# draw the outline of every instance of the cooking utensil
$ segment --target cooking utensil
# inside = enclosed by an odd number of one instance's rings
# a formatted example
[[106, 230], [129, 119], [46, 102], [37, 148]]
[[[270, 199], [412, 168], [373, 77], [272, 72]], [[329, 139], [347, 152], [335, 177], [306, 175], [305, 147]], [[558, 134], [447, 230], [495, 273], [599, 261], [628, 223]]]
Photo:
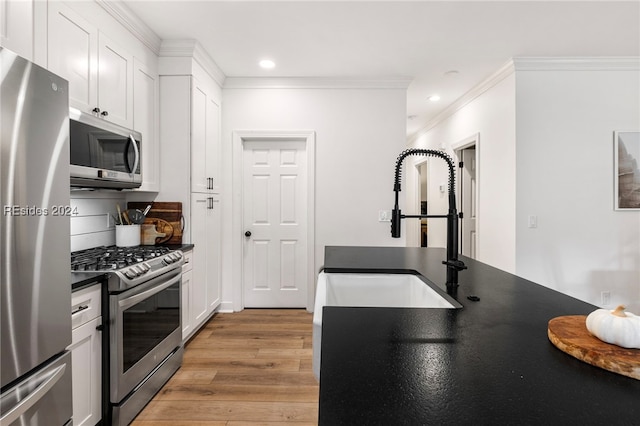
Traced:
[[143, 213], [145, 217], [146, 217], [148, 213], [151, 209], [152, 205], [150, 204], [144, 209]]
[[124, 224], [123, 219], [122, 212], [120, 207], [119, 204], [116, 204], [116, 206], [118, 214], [119, 224], [122, 225]]
[[580, 360], [603, 369], [640, 380], [640, 349], [629, 349], [606, 343], [591, 335], [586, 328], [586, 316], [582, 315], [554, 317], [548, 324], [548, 338], [560, 350]]
[[143, 224], [145, 219], [145, 214], [141, 211], [137, 209], [129, 209], [124, 213], [126, 213], [130, 221], [134, 224]]
[[126, 211], [125, 211], [123, 212], [122, 213], [122, 217], [123, 217], [126, 224], [127, 225], [131, 225], [131, 221], [129, 219], [128, 215]]

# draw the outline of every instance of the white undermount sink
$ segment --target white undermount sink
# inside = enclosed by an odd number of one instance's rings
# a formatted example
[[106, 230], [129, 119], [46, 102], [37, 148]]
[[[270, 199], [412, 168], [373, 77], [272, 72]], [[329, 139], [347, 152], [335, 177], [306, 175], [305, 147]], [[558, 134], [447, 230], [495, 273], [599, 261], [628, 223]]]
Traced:
[[449, 309], [455, 309], [463, 307], [453, 299], [432, 288], [431, 284], [422, 279], [418, 275], [408, 274], [345, 273], [329, 273], [321, 272], [318, 277], [313, 320], [313, 372], [318, 380], [320, 372], [320, 355], [323, 306], [366, 307], [434, 308]]

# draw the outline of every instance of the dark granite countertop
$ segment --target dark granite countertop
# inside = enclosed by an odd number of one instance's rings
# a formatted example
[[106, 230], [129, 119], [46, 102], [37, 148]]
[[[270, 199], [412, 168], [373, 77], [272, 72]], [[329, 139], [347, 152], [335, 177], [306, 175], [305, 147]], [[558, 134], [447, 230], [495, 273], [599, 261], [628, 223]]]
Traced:
[[[462, 257], [469, 269], [460, 273], [460, 285], [455, 298], [463, 305], [463, 309], [369, 308], [325, 307], [323, 312], [319, 418], [320, 425], [420, 425], [544, 425], [549, 424], [582, 425], [599, 424], [622, 425], [640, 425], [640, 381], [593, 367], [562, 352], [550, 343], [547, 336], [547, 322], [555, 316], [588, 314], [597, 307], [476, 261]], [[444, 250], [433, 248], [325, 247], [325, 272], [416, 272], [445, 289]], [[479, 302], [470, 301], [467, 296], [478, 296]]]

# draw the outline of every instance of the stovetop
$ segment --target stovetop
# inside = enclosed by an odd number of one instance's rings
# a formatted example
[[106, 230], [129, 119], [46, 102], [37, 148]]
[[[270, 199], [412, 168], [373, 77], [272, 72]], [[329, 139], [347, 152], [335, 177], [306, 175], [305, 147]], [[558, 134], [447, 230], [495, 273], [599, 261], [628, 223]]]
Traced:
[[136, 286], [181, 268], [184, 261], [183, 253], [179, 250], [172, 250], [167, 247], [159, 246], [141, 246], [129, 247], [103, 246], [71, 253], [71, 272], [72, 288], [76, 288], [85, 282], [98, 276], [106, 274], [109, 291], [122, 291]]
[[163, 257], [171, 252], [169, 248], [161, 246], [140, 246], [130, 247], [103, 246], [74, 252], [71, 253], [71, 270], [80, 272], [87, 271], [114, 271], [138, 264], [144, 262]]

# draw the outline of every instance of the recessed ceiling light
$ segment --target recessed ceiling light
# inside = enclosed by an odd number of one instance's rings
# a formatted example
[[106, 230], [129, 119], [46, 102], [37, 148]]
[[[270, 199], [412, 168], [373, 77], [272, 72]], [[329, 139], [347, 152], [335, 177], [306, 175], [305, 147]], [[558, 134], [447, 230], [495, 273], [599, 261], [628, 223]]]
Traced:
[[435, 94], [428, 97], [428, 99], [429, 101], [434, 102], [439, 101], [441, 99], [439, 95]]
[[260, 67], [264, 68], [265, 69], [271, 69], [275, 67], [275, 62], [271, 61], [273, 60], [264, 59], [266, 60], [261, 60], [259, 63]]
[[459, 71], [457, 70], [450, 70], [446, 72], [445, 71], [444, 75], [450, 77], [455, 76], [459, 74]]

